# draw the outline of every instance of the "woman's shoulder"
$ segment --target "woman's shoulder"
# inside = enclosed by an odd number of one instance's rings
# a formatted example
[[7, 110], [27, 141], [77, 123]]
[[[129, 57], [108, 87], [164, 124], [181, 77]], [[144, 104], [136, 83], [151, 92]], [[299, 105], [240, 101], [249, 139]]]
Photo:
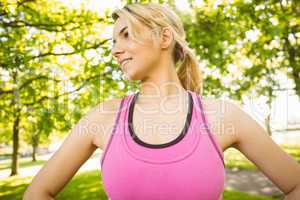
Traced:
[[242, 107], [239, 103], [234, 101], [234, 100], [226, 98], [227, 99], [220, 97], [202, 96], [201, 97], [202, 103], [205, 109], [206, 108], [208, 110], [212, 110], [219, 113], [223, 115], [227, 114], [227, 116], [233, 113], [234, 111], [235, 110], [240, 109], [241, 111]]
[[202, 102], [205, 115], [207, 118], [208, 125], [212, 131], [217, 137], [220, 141], [224, 150], [232, 146], [237, 141], [237, 137], [236, 128], [239, 122], [239, 118], [242, 117], [243, 110], [241, 106], [236, 102], [230, 99], [227, 99], [215, 97], [202, 97]]
[[111, 112], [114, 113], [118, 111], [119, 106], [121, 102], [124, 97], [120, 97], [120, 98], [107, 99], [107, 100], [101, 102], [97, 105], [99, 108], [100, 113], [99, 114], [105, 115]]
[[212, 116], [213, 116], [219, 120], [217, 121], [221, 121], [226, 124], [224, 125], [231, 126], [229, 125], [234, 126], [239, 121], [240, 117], [241, 117], [246, 114], [246, 112], [242, 107], [240, 103], [228, 98], [227, 99], [215, 97], [202, 97], [202, 101], [203, 107], [205, 114]]
[[99, 103], [90, 110], [88, 115], [89, 115], [90, 120], [90, 124], [96, 131], [94, 135], [93, 133], [93, 144], [102, 149], [105, 146], [107, 138], [109, 138], [109, 136], [114, 125], [115, 120], [117, 116], [118, 111], [120, 107], [121, 102], [124, 97], [120, 97], [120, 98], [107, 99]]
[[102, 120], [110, 116], [115, 114], [117, 111], [122, 98], [115, 98], [113, 99], [108, 99], [100, 102], [88, 110], [84, 117], [92, 122], [97, 121], [101, 119]]

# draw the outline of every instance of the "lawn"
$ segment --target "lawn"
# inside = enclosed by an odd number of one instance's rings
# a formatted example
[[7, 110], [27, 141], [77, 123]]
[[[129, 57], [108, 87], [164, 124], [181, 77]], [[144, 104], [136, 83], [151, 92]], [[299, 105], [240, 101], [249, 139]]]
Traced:
[[[19, 162], [19, 166], [20, 168], [29, 167], [40, 165], [42, 165], [47, 161], [45, 160], [38, 160], [35, 162], [32, 161], [32, 158], [21, 158]], [[11, 160], [0, 163], [0, 170], [9, 169], [11, 168], [11, 161], [9, 161]]]
[[[42, 158], [42, 156], [37, 156], [37, 161], [33, 162], [31, 157], [19, 158], [19, 167], [22, 168], [35, 166], [42, 165], [48, 161], [44, 159], [46, 158]], [[9, 169], [11, 168], [11, 160], [10, 160], [6, 159], [8, 160], [2, 161], [0, 163], [0, 170]], [[91, 158], [95, 157], [99, 157], [101, 151], [99, 151], [95, 153], [91, 156]]]
[[[96, 199], [101, 200], [106, 200], [108, 199], [102, 185], [100, 171], [96, 170], [81, 172], [77, 174], [72, 179], [66, 186], [63, 190], [55, 199], [60, 200], [67, 199], [90, 200]], [[33, 177], [19, 178], [21, 177], [11, 177], [0, 181], [0, 200], [14, 200], [21, 199], [23, 193]], [[274, 200], [275, 198], [266, 197], [246, 194], [241, 192], [225, 190], [223, 196], [223, 200]]]

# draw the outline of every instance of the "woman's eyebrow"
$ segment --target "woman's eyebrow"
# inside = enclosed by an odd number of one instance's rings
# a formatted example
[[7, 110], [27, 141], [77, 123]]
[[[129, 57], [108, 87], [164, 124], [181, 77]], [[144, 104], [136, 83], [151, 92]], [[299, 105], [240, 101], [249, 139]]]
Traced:
[[[126, 25], [125, 27], [123, 27], [119, 33], [117, 34], [119, 35], [123, 33], [121, 32], [124, 32], [127, 27]], [[113, 39], [113, 43], [115, 43], [115, 39]]]

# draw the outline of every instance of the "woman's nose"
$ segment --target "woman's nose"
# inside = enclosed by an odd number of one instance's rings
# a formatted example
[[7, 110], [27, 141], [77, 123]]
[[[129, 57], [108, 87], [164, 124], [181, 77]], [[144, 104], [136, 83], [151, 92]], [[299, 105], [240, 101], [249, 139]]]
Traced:
[[114, 45], [112, 49], [112, 55], [117, 58], [120, 54], [124, 52], [124, 50], [122, 48], [121, 49], [119, 45]]

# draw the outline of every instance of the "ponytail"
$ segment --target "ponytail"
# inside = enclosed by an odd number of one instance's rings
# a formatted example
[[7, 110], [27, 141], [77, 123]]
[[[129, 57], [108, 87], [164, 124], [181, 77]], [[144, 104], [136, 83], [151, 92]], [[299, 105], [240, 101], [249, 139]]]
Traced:
[[185, 44], [183, 44], [184, 48], [177, 42], [175, 45], [173, 53], [174, 62], [176, 63], [176, 71], [179, 79], [182, 85], [186, 90], [190, 90], [197, 93], [198, 94], [202, 94], [203, 90], [203, 85], [202, 72], [199, 67], [198, 64], [197, 59], [193, 51]]

